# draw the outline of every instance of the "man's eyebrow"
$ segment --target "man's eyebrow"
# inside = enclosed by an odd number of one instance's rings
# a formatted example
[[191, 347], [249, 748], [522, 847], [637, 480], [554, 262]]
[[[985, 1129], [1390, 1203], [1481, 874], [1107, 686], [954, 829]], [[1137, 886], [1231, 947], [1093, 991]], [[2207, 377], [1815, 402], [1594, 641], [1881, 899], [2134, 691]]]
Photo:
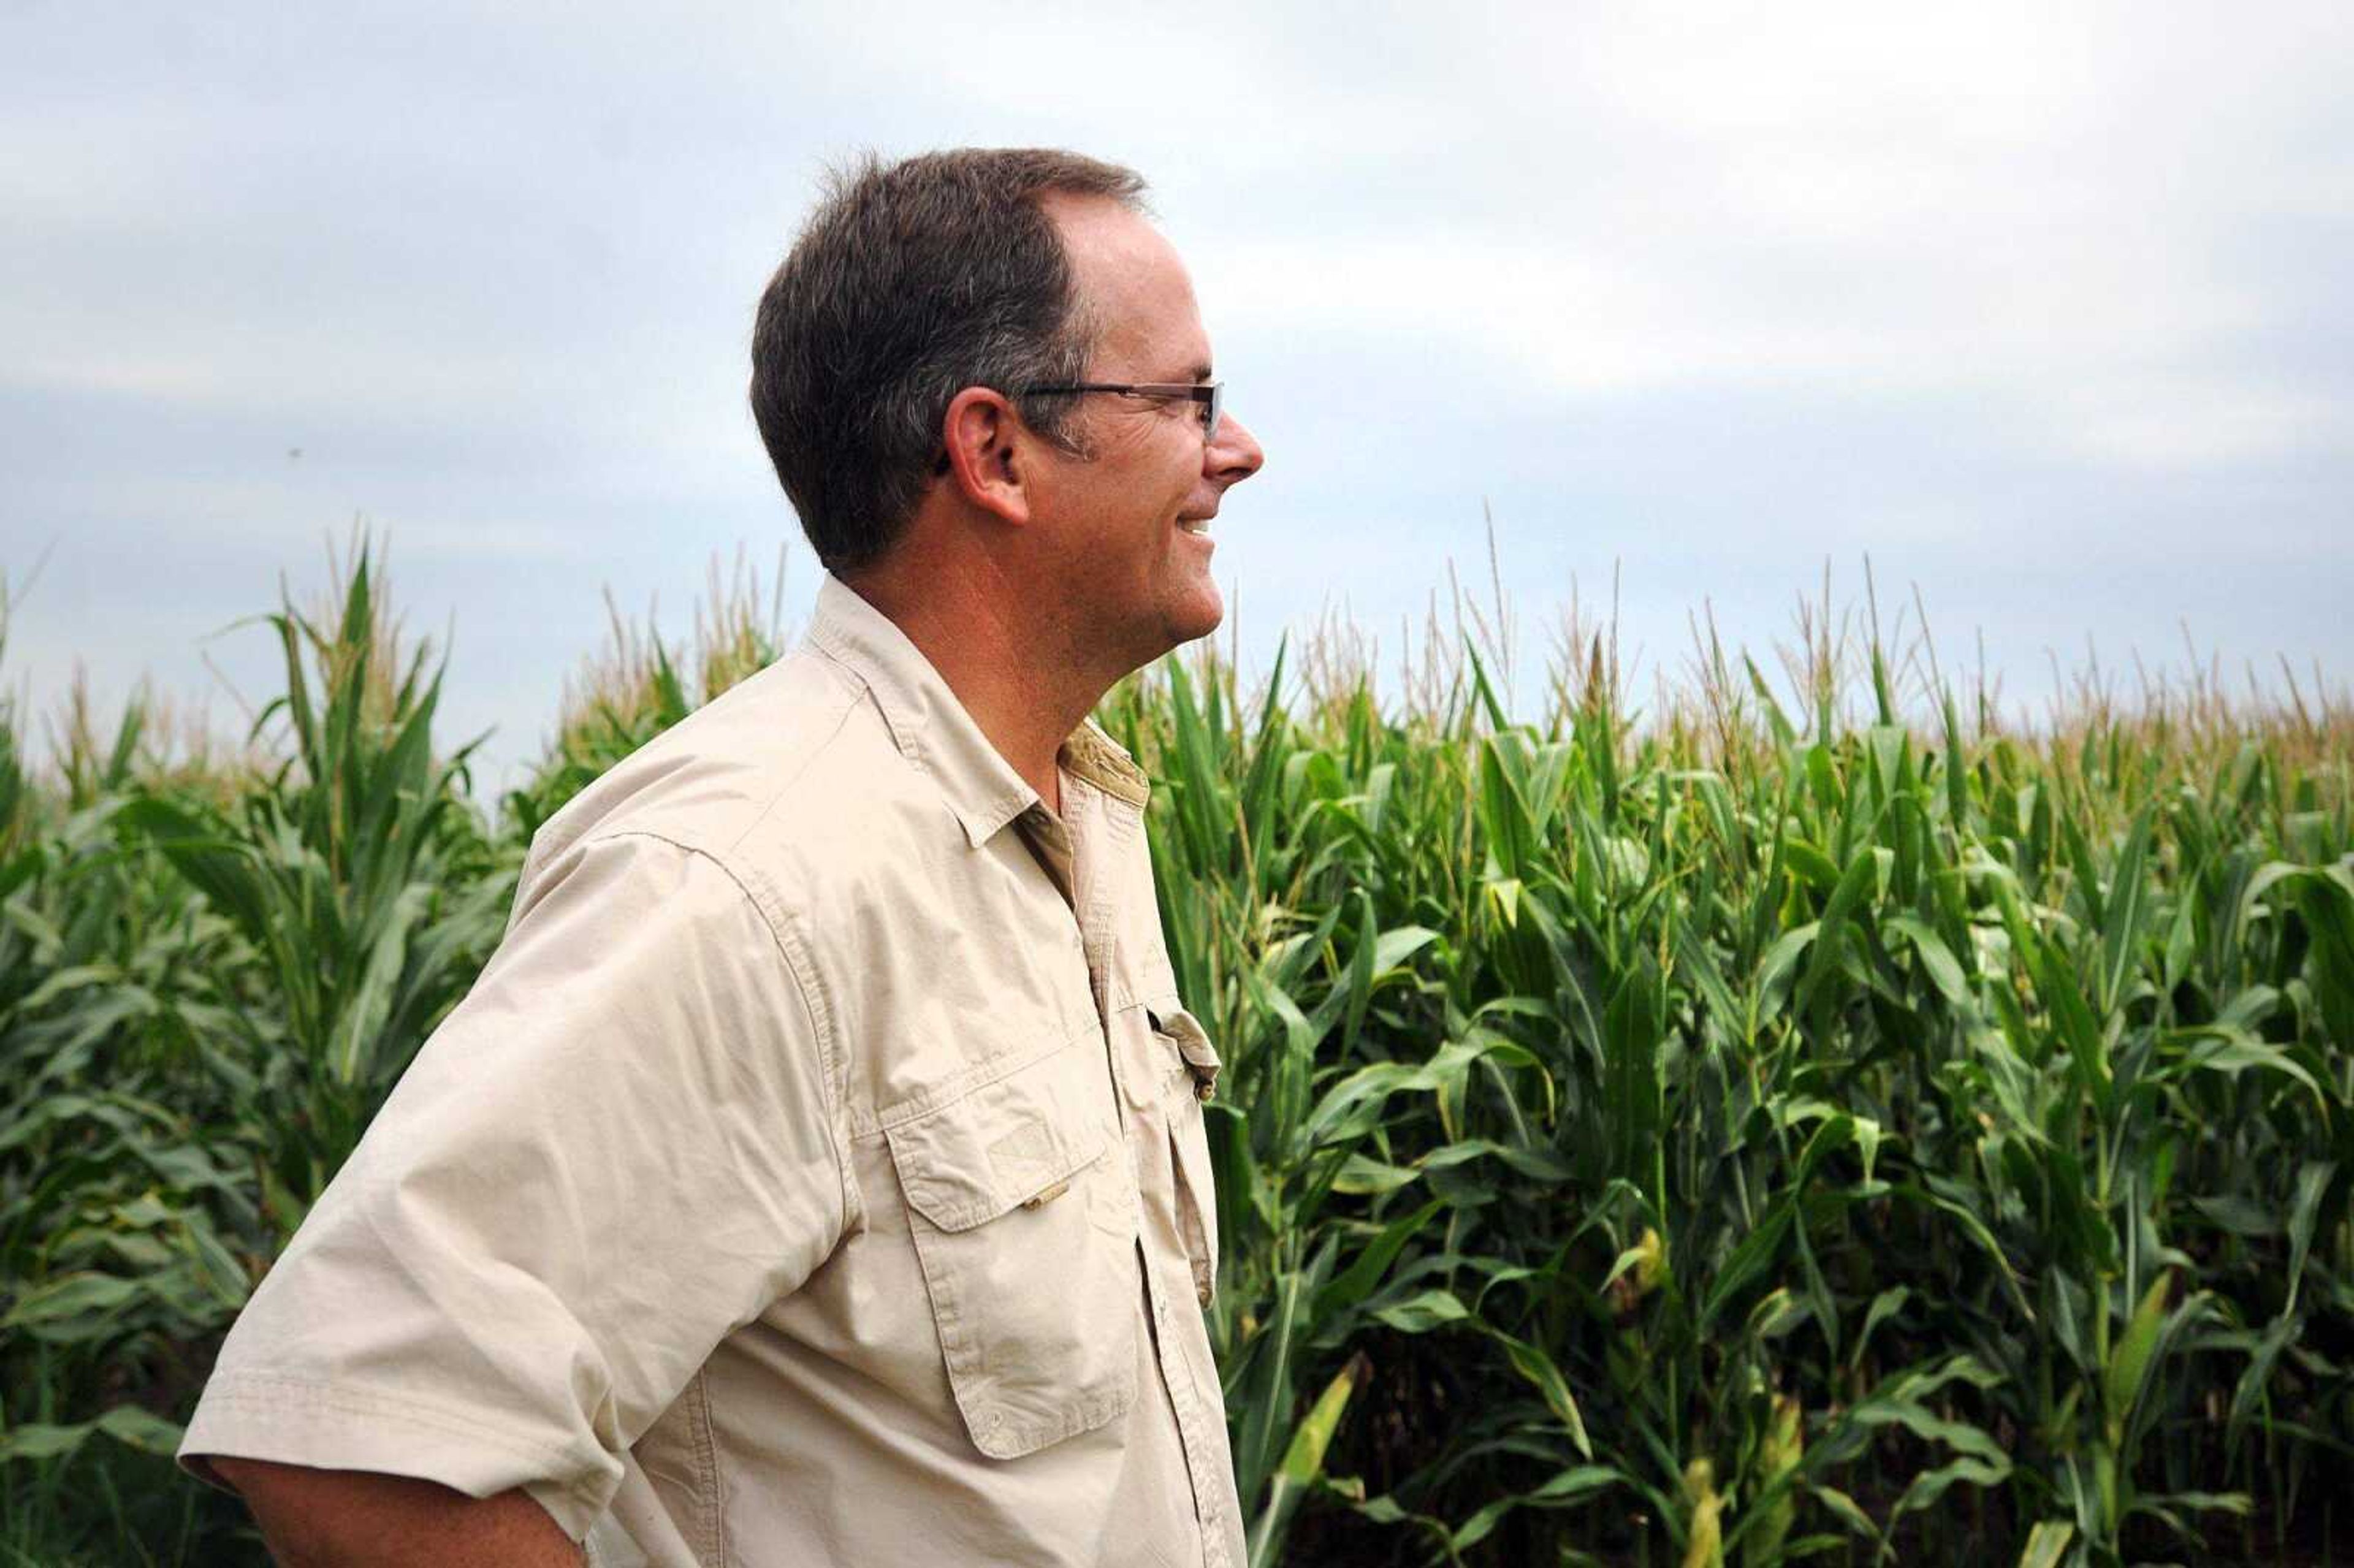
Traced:
[[1214, 379], [1214, 368], [1209, 363], [1204, 362], [1192, 368], [1188, 378], [1193, 382], [1201, 383]]

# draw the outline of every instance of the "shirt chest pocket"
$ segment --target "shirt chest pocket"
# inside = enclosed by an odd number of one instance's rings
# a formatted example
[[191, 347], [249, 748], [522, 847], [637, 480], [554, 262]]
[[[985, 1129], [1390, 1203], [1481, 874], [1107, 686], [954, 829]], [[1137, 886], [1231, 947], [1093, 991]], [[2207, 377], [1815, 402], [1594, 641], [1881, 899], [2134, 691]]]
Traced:
[[1013, 1458], [1105, 1424], [1131, 1407], [1136, 1396], [1139, 1277], [1136, 1271], [1133, 1187], [1127, 1175], [1100, 1040], [1083, 1035], [938, 1102], [885, 1111], [880, 1118], [898, 1178], [951, 1389], [972, 1443], [991, 1457]]

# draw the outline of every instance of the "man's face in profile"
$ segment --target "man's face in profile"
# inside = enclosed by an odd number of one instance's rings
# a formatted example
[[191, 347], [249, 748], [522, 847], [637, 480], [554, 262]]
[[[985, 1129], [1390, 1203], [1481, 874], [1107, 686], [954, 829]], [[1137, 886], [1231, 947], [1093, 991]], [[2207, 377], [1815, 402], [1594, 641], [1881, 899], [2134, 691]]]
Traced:
[[[1212, 574], [1210, 524], [1227, 488], [1258, 470], [1265, 457], [1248, 429], [1229, 415], [1205, 432], [1202, 402], [1087, 393], [1073, 425], [1090, 457], [1053, 455], [1039, 478], [1066, 569], [1061, 577], [1076, 630], [1132, 669], [1218, 628], [1224, 603]], [[1213, 357], [1187, 272], [1171, 244], [1143, 217], [1109, 200], [1050, 197], [1041, 205], [1060, 230], [1072, 265], [1076, 294], [1097, 330], [1096, 350], [1084, 379], [1102, 383], [1196, 383], [1213, 377]]]

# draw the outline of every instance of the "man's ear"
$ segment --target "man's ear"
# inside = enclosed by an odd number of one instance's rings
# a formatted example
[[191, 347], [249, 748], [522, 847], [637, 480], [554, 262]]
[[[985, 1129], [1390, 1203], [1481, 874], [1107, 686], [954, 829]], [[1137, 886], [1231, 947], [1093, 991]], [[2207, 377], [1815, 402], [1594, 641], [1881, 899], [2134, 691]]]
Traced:
[[947, 478], [966, 501], [1015, 524], [1028, 524], [1032, 500], [1026, 488], [1028, 461], [1035, 440], [1001, 392], [973, 386], [958, 393], [949, 404], [942, 424]]

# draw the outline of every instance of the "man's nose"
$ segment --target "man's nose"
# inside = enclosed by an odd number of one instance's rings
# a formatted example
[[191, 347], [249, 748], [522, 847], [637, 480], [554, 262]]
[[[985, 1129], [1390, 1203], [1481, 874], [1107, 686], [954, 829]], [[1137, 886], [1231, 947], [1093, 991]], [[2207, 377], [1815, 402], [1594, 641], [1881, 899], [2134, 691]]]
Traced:
[[1242, 422], [1232, 415], [1224, 415], [1205, 449], [1204, 471], [1225, 487], [1256, 474], [1264, 464], [1265, 453], [1257, 440]]

